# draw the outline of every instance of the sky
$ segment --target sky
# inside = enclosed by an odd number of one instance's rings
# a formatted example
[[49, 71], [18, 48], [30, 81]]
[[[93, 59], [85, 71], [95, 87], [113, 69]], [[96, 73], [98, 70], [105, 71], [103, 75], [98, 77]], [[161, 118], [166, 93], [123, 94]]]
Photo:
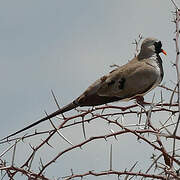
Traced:
[[[145, 37], [155, 37], [162, 41], [163, 47], [167, 52], [167, 56], [162, 56], [165, 74], [164, 79], [162, 83], [171, 86], [172, 84], [171, 80], [175, 78], [175, 72], [171, 63], [175, 61], [175, 45], [173, 39], [175, 35], [175, 25], [172, 23], [174, 7], [170, 0], [153, 0], [149, 1], [139, 0], [115, 0], [111, 1], [107, 0], [91, 0], [87, 1], [81, 0], [55, 0], [51, 1], [45, 0], [33, 0], [29, 1], [19, 0], [13, 1], [7, 0], [0, 2], [0, 91], [1, 127], [0, 136], [3, 137], [31, 123], [44, 116], [44, 109], [49, 113], [57, 109], [51, 94], [51, 88], [58, 98], [60, 105], [65, 105], [77, 97], [92, 83], [101, 76], [111, 71], [110, 65], [115, 64], [122, 65], [128, 62], [134, 56], [135, 46], [131, 43], [141, 34]], [[100, 163], [103, 160], [108, 161], [104, 156], [108, 157], [109, 142], [105, 146], [108, 147], [104, 152], [96, 150], [96, 144], [92, 143], [89, 147], [88, 153], [82, 152], [73, 152], [70, 160], [66, 155], [62, 161], [64, 166], [59, 169], [67, 175], [72, 166], [78, 172], [84, 163], [78, 163], [79, 158], [86, 162], [93, 158], [98, 157], [95, 161], [90, 161], [86, 169], [91, 169], [98, 164], [98, 168], [102, 167]], [[127, 150], [129, 146], [133, 146], [133, 140], [130, 144], [114, 143], [114, 150], [118, 154], [119, 149]], [[55, 173], [51, 167], [47, 175], [57, 177], [59, 173]], [[100, 122], [98, 127], [91, 131], [96, 132], [103, 127]], [[152, 99], [153, 93], [149, 93], [144, 99]], [[119, 156], [119, 161], [126, 163], [126, 158], [122, 159]], [[158, 97], [160, 91], [158, 88], [155, 91]], [[104, 144], [99, 143], [101, 148], [104, 149]], [[122, 142], [128, 142], [127, 136]], [[81, 135], [77, 134], [74, 138], [78, 138]], [[79, 130], [75, 130], [70, 133], [74, 133]]]

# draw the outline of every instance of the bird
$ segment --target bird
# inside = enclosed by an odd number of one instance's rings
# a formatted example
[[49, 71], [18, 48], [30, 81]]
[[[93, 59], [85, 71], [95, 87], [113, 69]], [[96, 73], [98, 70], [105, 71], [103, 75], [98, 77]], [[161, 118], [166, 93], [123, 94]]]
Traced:
[[78, 97], [70, 103], [54, 112], [35, 122], [7, 136], [0, 140], [4, 140], [16, 135], [26, 130], [35, 126], [40, 123], [56, 116], [63, 113], [71, 110], [77, 107], [90, 106], [96, 106], [105, 104], [117, 101], [128, 101], [134, 99], [142, 101], [144, 100], [143, 96], [159, 85], [163, 79], [164, 73], [162, 64], [162, 60], [159, 54], [162, 53], [167, 55], [166, 51], [162, 49], [162, 45], [161, 41], [155, 38], [150, 37], [143, 40], [140, 50], [138, 55], [136, 56], [126, 64], [118, 67], [112, 71], [98, 79], [92, 84]]

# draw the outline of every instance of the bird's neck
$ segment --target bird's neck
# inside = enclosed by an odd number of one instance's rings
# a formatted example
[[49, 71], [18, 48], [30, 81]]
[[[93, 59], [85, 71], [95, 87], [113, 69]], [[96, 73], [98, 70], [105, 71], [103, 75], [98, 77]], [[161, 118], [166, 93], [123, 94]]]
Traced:
[[152, 62], [155, 62], [159, 68], [160, 69], [161, 79], [163, 79], [164, 73], [162, 64], [162, 60], [159, 54], [153, 52], [151, 53], [148, 52], [148, 53], [144, 51], [140, 51], [140, 52], [137, 57], [139, 61], [146, 59], [152, 60]]
[[144, 48], [144, 50], [141, 50], [137, 57], [138, 57], [138, 60], [141, 60], [150, 58], [157, 55], [156, 54], [156, 53], [152, 51], [153, 52], [149, 52], [147, 49], [147, 52]]

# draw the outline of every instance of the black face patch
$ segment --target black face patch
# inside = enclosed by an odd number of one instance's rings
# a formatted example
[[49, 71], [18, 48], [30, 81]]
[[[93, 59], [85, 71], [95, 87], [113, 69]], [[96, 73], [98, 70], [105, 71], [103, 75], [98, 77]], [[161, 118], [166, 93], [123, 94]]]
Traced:
[[124, 87], [125, 81], [126, 81], [124, 77], [122, 77], [119, 81], [119, 87], [118, 85], [119, 89], [123, 89]]
[[155, 48], [155, 52], [158, 54], [162, 52], [162, 48], [161, 50], [162, 46], [162, 45], [161, 41], [156, 42], [154, 44]]

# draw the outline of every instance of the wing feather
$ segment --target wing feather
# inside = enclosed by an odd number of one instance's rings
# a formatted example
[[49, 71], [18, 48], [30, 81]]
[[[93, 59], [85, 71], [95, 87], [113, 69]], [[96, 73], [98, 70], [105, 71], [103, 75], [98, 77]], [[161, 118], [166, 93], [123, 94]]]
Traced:
[[[145, 93], [153, 87], [154, 89], [154, 83], [155, 85], [158, 77], [159, 77], [159, 73], [154, 67], [147, 64], [148, 63], [138, 62], [140, 63], [135, 63], [128, 67], [127, 66], [123, 66], [116, 71], [109, 75], [106, 80], [98, 90], [97, 94], [100, 96], [115, 96], [126, 99], [132, 97], [136, 95], [140, 95]], [[110, 82], [115, 82], [111, 85], [109, 85]]]
[[131, 61], [131, 62], [123, 66], [122, 66], [111, 72], [107, 75], [102, 77], [96, 81], [90, 86], [89, 86], [85, 92], [76, 99], [76, 103], [80, 105], [81, 106], [85, 106], [98, 105], [115, 101], [120, 100], [129, 100], [139, 95], [143, 95], [150, 91], [151, 89], [155, 87], [159, 84], [158, 79], [160, 75], [158, 70], [154, 67], [150, 65], [145, 61], [141, 62], [136, 61]]

